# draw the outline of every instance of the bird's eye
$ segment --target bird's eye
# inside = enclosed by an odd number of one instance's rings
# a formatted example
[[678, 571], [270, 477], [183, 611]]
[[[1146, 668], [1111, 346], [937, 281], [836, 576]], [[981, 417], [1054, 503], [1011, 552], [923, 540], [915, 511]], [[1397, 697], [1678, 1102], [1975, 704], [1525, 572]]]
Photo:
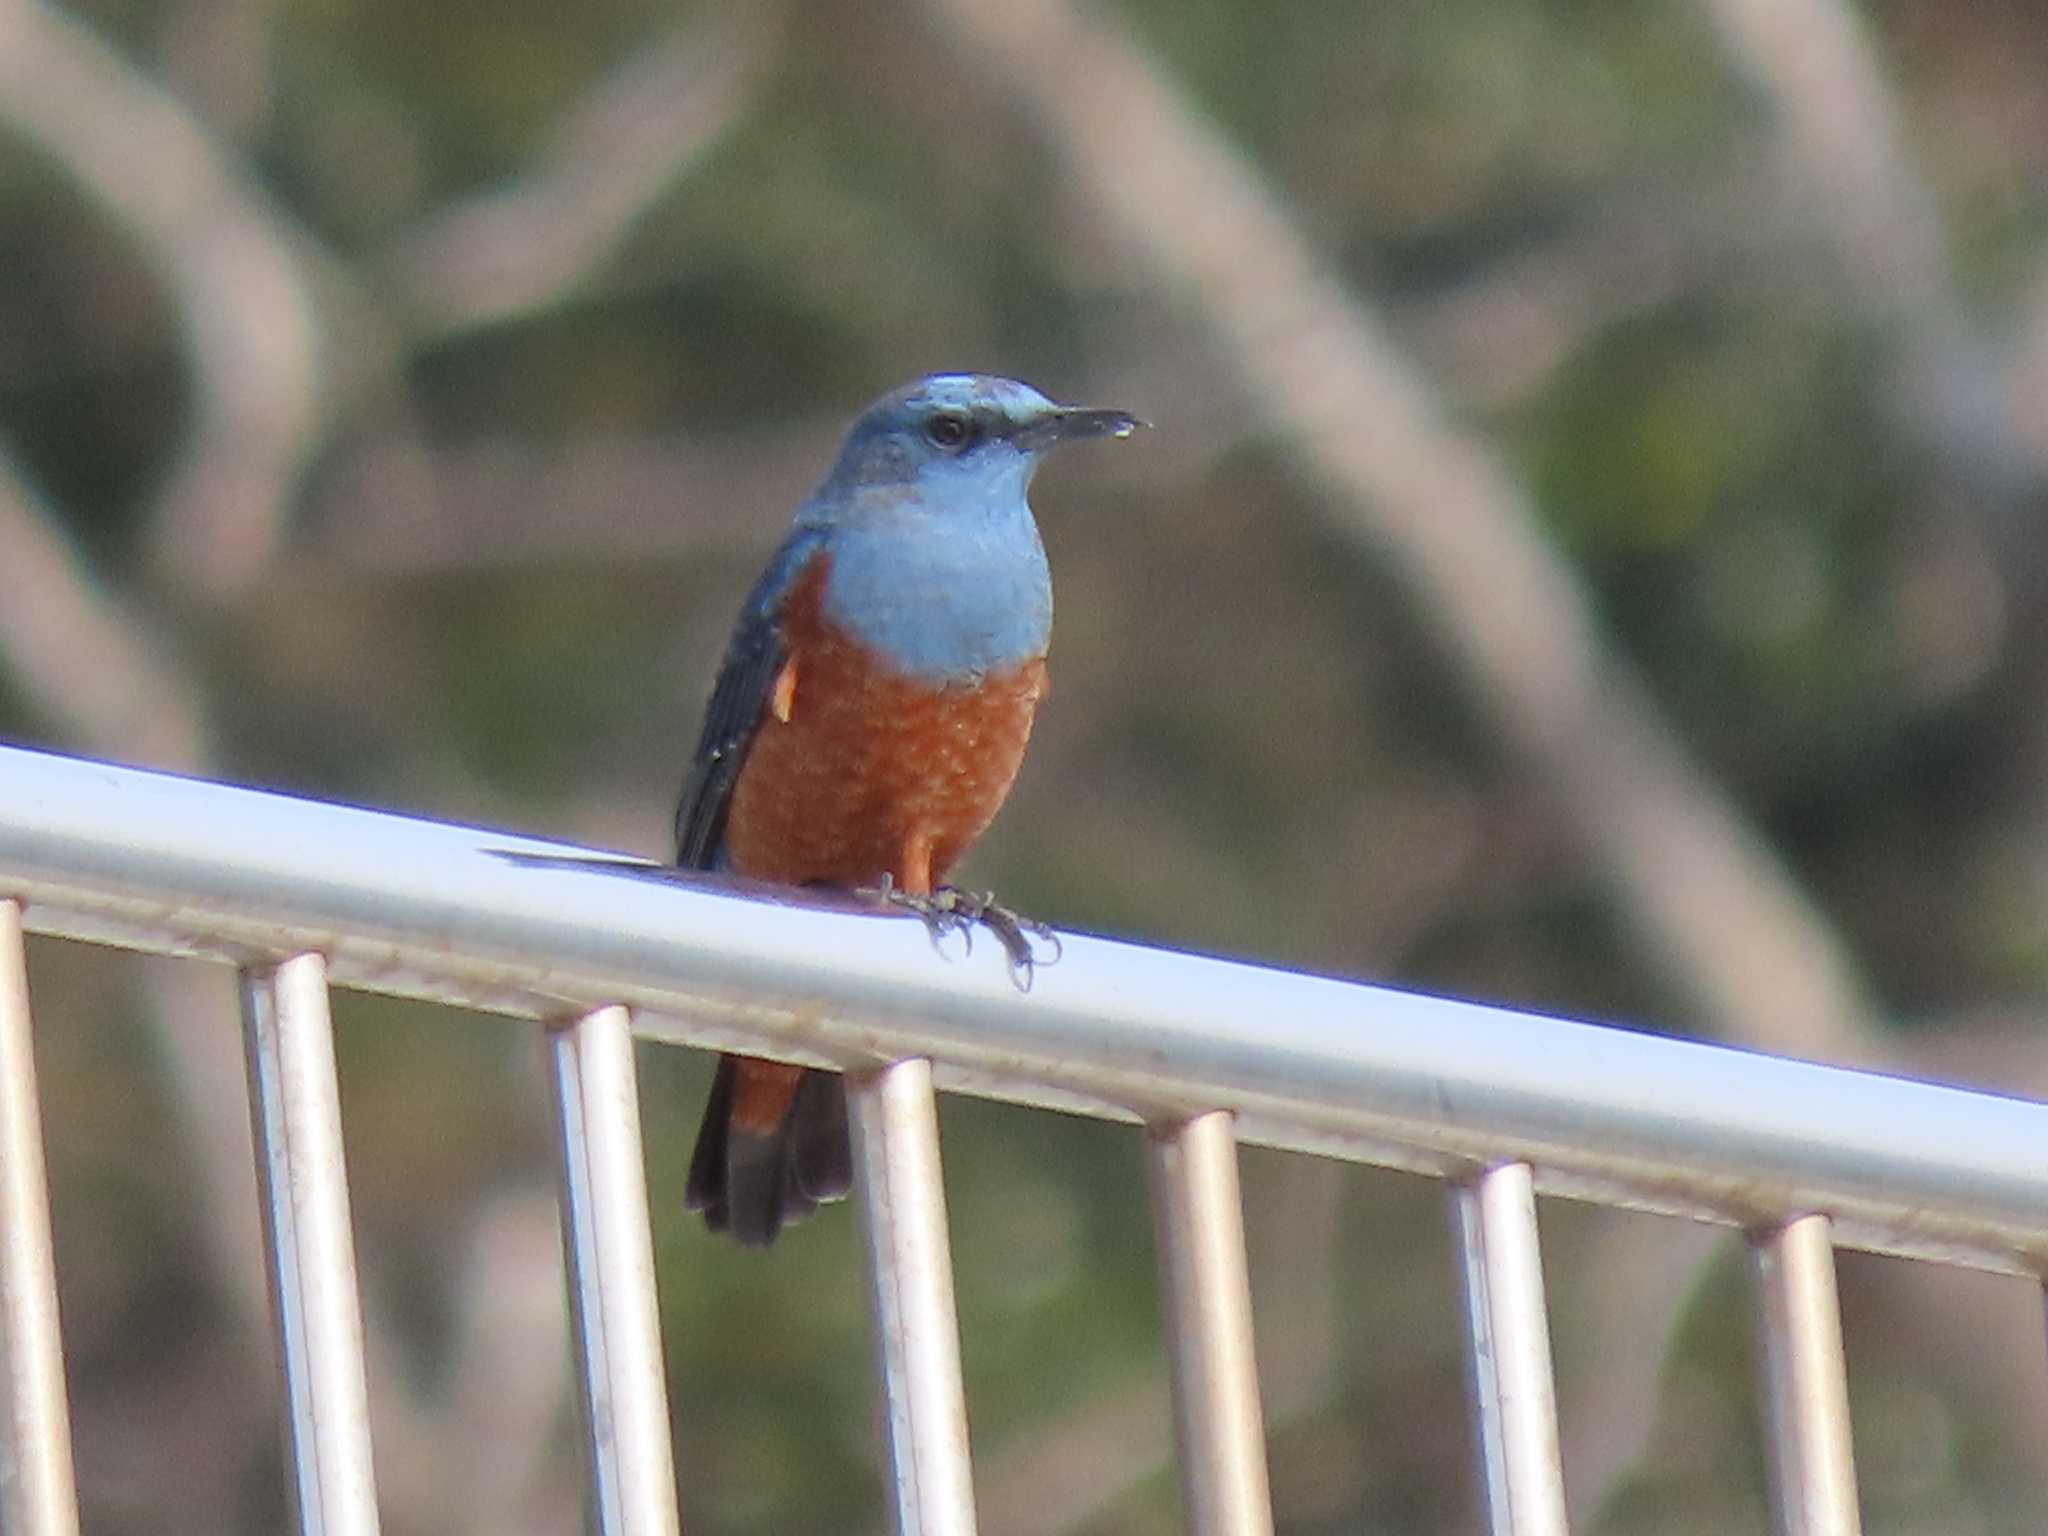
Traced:
[[964, 413], [955, 411], [942, 411], [932, 415], [925, 424], [925, 434], [931, 443], [942, 450], [956, 451], [967, 445], [974, 437], [974, 426], [970, 417]]

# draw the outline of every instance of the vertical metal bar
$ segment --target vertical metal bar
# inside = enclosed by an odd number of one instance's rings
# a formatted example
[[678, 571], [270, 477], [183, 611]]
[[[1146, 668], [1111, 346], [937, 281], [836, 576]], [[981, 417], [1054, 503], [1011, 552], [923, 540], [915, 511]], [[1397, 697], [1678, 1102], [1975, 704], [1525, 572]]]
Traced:
[[1860, 1523], [1853, 1459], [1844, 1357], [1829, 1219], [1817, 1214], [1797, 1218], [1772, 1232], [1751, 1236], [1751, 1256], [1760, 1312], [1761, 1369], [1775, 1530], [1782, 1536], [1856, 1536]]
[[1532, 1175], [1526, 1163], [1500, 1165], [1454, 1189], [1454, 1217], [1467, 1303], [1469, 1388], [1483, 1467], [1489, 1532], [1494, 1536], [1564, 1536], [1568, 1530]]
[[378, 1524], [367, 1410], [367, 1392], [324, 956], [307, 953], [242, 977], [246, 1056], [273, 1311], [280, 1341], [297, 1522], [303, 1536], [376, 1536]]
[[872, 1306], [883, 1375], [886, 1431], [894, 1488], [894, 1530], [898, 1536], [974, 1536], [975, 1520], [963, 1385], [930, 1062], [920, 1058], [899, 1062], [878, 1072], [848, 1077], [848, 1093]]
[[1233, 1114], [1221, 1110], [1147, 1129], [1147, 1164], [1169, 1347], [1185, 1525], [1196, 1536], [1270, 1536], [1273, 1528], [1260, 1399], [1254, 1357], [1250, 1295]]
[[632, 1042], [628, 1009], [612, 1005], [549, 1028], [547, 1050], [560, 1143], [562, 1225], [579, 1361], [582, 1408], [591, 1478], [590, 1505], [593, 1528], [603, 1536], [678, 1536], [679, 1526]]
[[33, 1054], [21, 906], [14, 900], [0, 900], [0, 1531], [23, 1536], [76, 1536], [78, 1523], [52, 1243]]

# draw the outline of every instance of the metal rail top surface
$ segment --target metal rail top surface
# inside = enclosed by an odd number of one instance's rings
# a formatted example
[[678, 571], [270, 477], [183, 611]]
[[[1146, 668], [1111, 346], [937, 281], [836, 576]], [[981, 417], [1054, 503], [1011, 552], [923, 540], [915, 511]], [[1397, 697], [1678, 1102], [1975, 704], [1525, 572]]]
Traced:
[[548, 1020], [624, 1002], [642, 1036], [853, 1069], [927, 1055], [942, 1087], [1014, 1101], [1146, 1121], [1231, 1108], [1242, 1140], [1446, 1176], [1527, 1160], [1542, 1191], [1756, 1228], [1820, 1211], [1846, 1246], [2040, 1277], [2048, 1268], [2048, 1105], [1073, 934], [1026, 994], [1012, 985], [996, 944], [936, 955], [920, 923], [783, 899], [573, 846], [0, 747], [0, 895], [21, 898], [30, 932], [252, 965], [319, 950], [339, 985]]

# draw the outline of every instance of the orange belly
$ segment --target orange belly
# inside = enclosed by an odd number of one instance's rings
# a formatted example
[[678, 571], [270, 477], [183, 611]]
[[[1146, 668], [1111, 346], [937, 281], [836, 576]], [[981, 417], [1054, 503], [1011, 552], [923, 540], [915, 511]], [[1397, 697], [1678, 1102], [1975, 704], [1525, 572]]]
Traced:
[[822, 624], [808, 630], [792, 647], [790, 671], [751, 745], [733, 795], [725, 836], [729, 864], [739, 874], [788, 884], [878, 885], [885, 876], [906, 892], [928, 894], [995, 817], [1017, 774], [1047, 677], [1042, 658], [969, 686], [935, 687], [891, 671], [849, 638]]

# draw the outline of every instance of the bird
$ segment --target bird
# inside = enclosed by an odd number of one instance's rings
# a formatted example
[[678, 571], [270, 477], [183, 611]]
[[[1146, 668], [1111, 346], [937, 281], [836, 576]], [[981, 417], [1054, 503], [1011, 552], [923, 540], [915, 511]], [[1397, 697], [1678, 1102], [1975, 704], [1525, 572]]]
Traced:
[[[745, 601], [718, 670], [676, 812], [677, 865], [775, 883], [874, 892], [938, 923], [950, 918], [988, 922], [1009, 947], [1018, 930], [1014, 913], [945, 885], [950, 870], [993, 820], [1017, 775], [1046, 681], [1053, 606], [1049, 566], [1027, 494], [1036, 467], [1057, 445], [1128, 434], [1144, 423], [1125, 411], [1064, 406], [1014, 378], [941, 372], [886, 393], [856, 417], [828, 474], [796, 511], [792, 527]], [[686, 1206], [746, 1247], [767, 1246], [788, 1223], [849, 1192], [853, 1171], [843, 1079], [825, 1071], [726, 1053], [716, 1069], [686, 1182]]]

